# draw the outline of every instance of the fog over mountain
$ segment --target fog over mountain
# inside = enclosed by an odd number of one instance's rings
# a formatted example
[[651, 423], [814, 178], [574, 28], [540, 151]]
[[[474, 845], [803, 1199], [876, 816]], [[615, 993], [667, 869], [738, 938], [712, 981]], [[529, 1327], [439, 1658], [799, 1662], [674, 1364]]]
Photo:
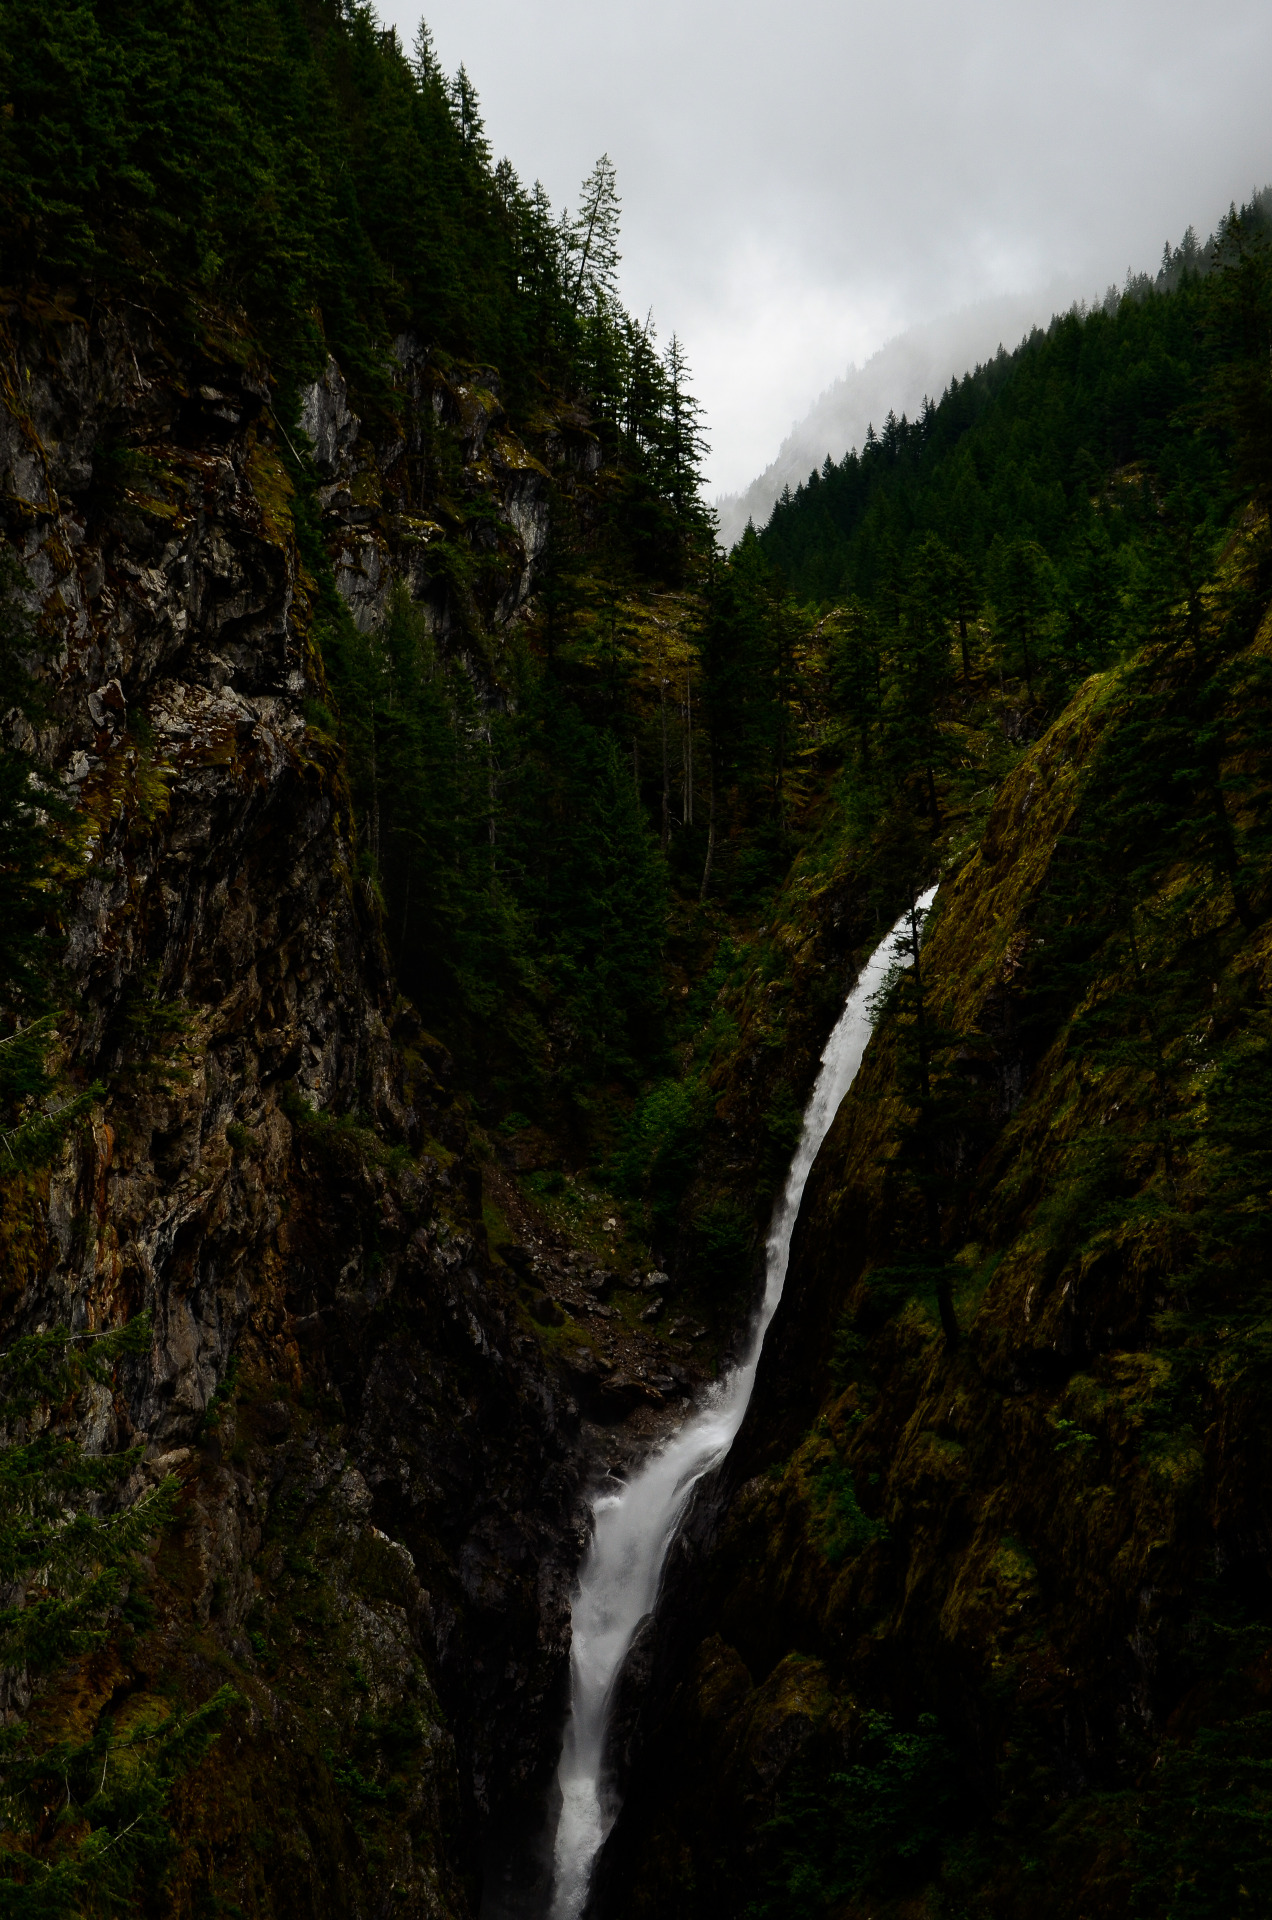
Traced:
[[1070, 305], [1076, 293], [1058, 279], [1041, 292], [988, 299], [904, 332], [827, 387], [782, 443], [776, 457], [746, 489], [716, 498], [720, 539], [727, 549], [737, 541], [749, 520], [762, 527], [785, 486], [796, 487], [829, 456], [836, 460], [862, 444], [870, 424], [879, 429], [890, 410], [913, 417], [926, 397], [937, 399], [952, 379], [991, 357], [1001, 344], [1009, 350], [1036, 325], [1045, 326], [1054, 313]]
[[955, 10], [935, 0], [794, 0], [780, 10], [748, 0], [643, 0], [380, 0], [380, 15], [410, 45], [423, 10], [447, 74], [465, 63], [495, 156], [507, 154], [526, 185], [540, 177], [555, 208], [576, 206], [580, 183], [602, 151], [615, 163], [623, 206], [619, 287], [630, 312], [654, 315], [661, 343], [679, 335], [709, 427], [709, 492], [746, 489], [817, 394], [900, 336], [981, 303], [1026, 295], [1019, 313], [951, 336], [952, 359], [930, 343], [936, 382], [966, 353], [989, 352], [1050, 315], [1052, 277], [1064, 277], [1060, 308], [1154, 262], [1164, 240], [1193, 223], [1201, 233], [1272, 173], [1266, 98], [1272, 24], [1265, 0], [1068, 0], [1060, 8], [1023, 0], [974, 0]]

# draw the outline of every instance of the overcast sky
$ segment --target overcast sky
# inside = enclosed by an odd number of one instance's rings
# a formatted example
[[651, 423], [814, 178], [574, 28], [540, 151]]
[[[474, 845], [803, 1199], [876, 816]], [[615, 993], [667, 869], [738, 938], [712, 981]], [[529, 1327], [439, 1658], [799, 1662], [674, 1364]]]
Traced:
[[[1228, 203], [1272, 179], [1272, 7], [1267, 0], [896, 0], [429, 0], [426, 14], [446, 70], [464, 64], [478, 91], [495, 157], [507, 154], [526, 185], [540, 177], [557, 205], [575, 203], [579, 183], [602, 150], [615, 161], [624, 208], [622, 284], [627, 305], [683, 339], [712, 434], [712, 488], [739, 488], [767, 465], [789, 428], [830, 381], [902, 329], [986, 296], [1060, 283], [1094, 295], [1129, 268], [1156, 267], [1163, 242], [1193, 222], [1205, 236]], [[380, 13], [411, 42], [420, 12], [414, 0], [380, 0]]]

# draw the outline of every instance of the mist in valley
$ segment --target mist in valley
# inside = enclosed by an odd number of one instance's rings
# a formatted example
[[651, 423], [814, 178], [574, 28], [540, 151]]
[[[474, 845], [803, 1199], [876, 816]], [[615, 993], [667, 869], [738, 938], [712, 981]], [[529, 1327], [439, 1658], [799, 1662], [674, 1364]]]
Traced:
[[796, 489], [812, 471], [862, 445], [871, 426], [879, 430], [890, 411], [913, 418], [927, 398], [938, 399], [951, 380], [994, 355], [1000, 345], [1009, 350], [1036, 325], [1045, 326], [1053, 314], [1071, 304], [1076, 291], [1060, 280], [1037, 293], [999, 296], [976, 303], [903, 332], [830, 384], [803, 418], [793, 424], [774, 458], [746, 489], [716, 498], [720, 543], [729, 550], [741, 536], [748, 521], [762, 527], [784, 488]]
[[614, 162], [623, 209], [619, 293], [630, 312], [653, 319], [661, 349], [674, 331], [685, 350], [709, 431], [707, 497], [744, 494], [759, 474], [773, 493], [860, 440], [870, 419], [912, 410], [949, 378], [1072, 304], [1155, 264], [1191, 221], [1202, 235], [1272, 174], [1266, 108], [1272, 13], [1254, 0], [1142, 0], [1045, 8], [981, 0], [956, 11], [927, 0], [892, 9], [864, 0], [806, 0], [777, 11], [750, 0], [652, 0], [637, 11], [581, 0], [526, 5], [523, 0], [383, 0], [380, 11], [409, 47], [423, 9], [444, 70], [464, 69], [477, 94], [493, 155], [507, 154], [525, 185], [541, 179], [555, 209], [577, 206], [579, 186], [602, 151]]

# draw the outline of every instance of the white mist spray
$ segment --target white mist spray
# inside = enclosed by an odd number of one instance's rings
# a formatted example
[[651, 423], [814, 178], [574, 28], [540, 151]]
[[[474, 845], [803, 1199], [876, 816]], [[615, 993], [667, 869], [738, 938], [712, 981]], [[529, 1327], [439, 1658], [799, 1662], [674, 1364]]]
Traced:
[[[706, 1392], [701, 1403], [671, 1440], [651, 1455], [621, 1491], [600, 1493], [593, 1506], [593, 1536], [583, 1563], [572, 1609], [571, 1700], [558, 1775], [562, 1798], [555, 1847], [551, 1920], [578, 1920], [585, 1903], [593, 1864], [615, 1815], [602, 1799], [601, 1778], [606, 1726], [614, 1684], [640, 1621], [653, 1608], [667, 1550], [695, 1482], [724, 1458], [740, 1426], [752, 1392], [763, 1340], [785, 1284], [791, 1238], [808, 1175], [824, 1138], [857, 1071], [870, 1034], [870, 1003], [892, 966], [906, 957], [898, 942], [910, 924], [908, 909], [865, 966], [827, 1043], [784, 1190], [775, 1210], [767, 1242], [765, 1293], [744, 1358]], [[933, 887], [918, 903], [925, 910], [936, 893]]]

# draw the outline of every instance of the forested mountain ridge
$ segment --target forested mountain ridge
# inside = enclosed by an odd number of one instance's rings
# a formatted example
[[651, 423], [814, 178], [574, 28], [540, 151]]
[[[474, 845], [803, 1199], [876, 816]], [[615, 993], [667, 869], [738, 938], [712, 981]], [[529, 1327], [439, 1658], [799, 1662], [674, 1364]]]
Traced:
[[[1217, 275], [1056, 331], [997, 368], [943, 444], [931, 421], [856, 465], [857, 517], [832, 525], [833, 476], [789, 502], [755, 543], [834, 583], [820, 607], [821, 671], [839, 680], [841, 857], [811, 841], [792, 870], [782, 917], [804, 927], [823, 887], [942, 879], [931, 923], [887, 999], [864, 1064], [812, 1171], [747, 1421], [727, 1462], [696, 1495], [614, 1742], [624, 1807], [602, 1863], [594, 1911], [618, 1915], [1202, 1915], [1265, 1911], [1269, 1902], [1267, 1436], [1269, 806], [1272, 802], [1268, 250], [1255, 218], [1231, 218]], [[1174, 334], [1176, 372], [1136, 379], [1159, 345]], [[1079, 467], [1072, 450], [1102, 418], [1111, 433]]]
[[[642, 1705], [636, 1764], [605, 1879], [603, 1912], [786, 1913], [1199, 1914], [1262, 1910], [1267, 1878], [1266, 1247], [1268, 870], [1246, 898], [1215, 852], [1205, 785], [1169, 778], [1204, 685], [1229, 731], [1225, 767], [1239, 848], [1263, 836], [1272, 628], [1238, 619], [1222, 648], [1224, 592], [1208, 597], [1208, 656], [1161, 643], [1131, 668], [1092, 680], [1004, 784], [977, 852], [944, 887], [915, 981], [903, 981], [814, 1171], [748, 1421], [727, 1466], [699, 1503], [670, 1579], [661, 1646]], [[1228, 560], [1227, 587], [1267, 566], [1262, 520]], [[1145, 806], [1145, 749], [1168, 776]]]
[[1137, 530], [1128, 515], [1091, 514], [1091, 494], [1113, 474], [1125, 498], [1151, 472], [1154, 488], [1178, 510], [1187, 494], [1218, 509], [1225, 458], [1215, 428], [1214, 375], [1233, 352], [1244, 321], [1208, 281], [1268, 232], [1272, 195], [1265, 191], [1228, 216], [1204, 248], [1190, 230], [1176, 249], [1167, 246], [1157, 276], [1129, 276], [1124, 295], [1112, 290], [1102, 305], [1061, 314], [1015, 349], [971, 370], [909, 421], [891, 413], [862, 445], [782, 495], [763, 531], [762, 543], [802, 598], [823, 599], [845, 592], [873, 597], [925, 538], [936, 537], [981, 577], [997, 543], [1028, 538], [1041, 546], [1052, 563], [1061, 597], [1079, 603], [1097, 560], [1088, 549], [1092, 534], [1105, 534], [1108, 553], [1102, 553], [1109, 613], [1134, 582], [1132, 562]]
[[863, 362], [833, 381], [785, 438], [774, 460], [742, 492], [718, 497], [716, 506], [726, 547], [735, 544], [748, 522], [764, 527], [783, 492], [797, 494], [812, 474], [823, 477], [828, 457], [833, 471], [875, 437], [888, 416], [915, 419], [944, 392], [954, 375], [960, 384], [969, 370], [973, 377], [996, 353], [1005, 358], [1004, 345], [1053, 329], [1066, 311], [1084, 319], [1093, 304], [1114, 315], [1123, 299], [1173, 291], [1187, 274], [1202, 275], [1212, 267], [1216, 235], [1203, 244], [1191, 227], [1177, 246], [1166, 245], [1156, 274], [1128, 270], [1122, 289], [1113, 284], [1094, 302], [1072, 296], [1079, 290], [1072, 277], [1058, 276], [1049, 286], [1024, 293], [986, 297], [894, 336]]

